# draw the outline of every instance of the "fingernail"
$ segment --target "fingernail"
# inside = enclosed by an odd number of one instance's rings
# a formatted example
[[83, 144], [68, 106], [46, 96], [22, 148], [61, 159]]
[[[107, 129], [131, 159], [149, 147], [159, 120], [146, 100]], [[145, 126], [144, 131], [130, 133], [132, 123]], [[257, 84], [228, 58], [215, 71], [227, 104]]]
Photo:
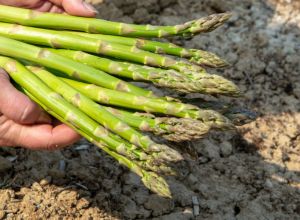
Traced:
[[84, 7], [88, 10], [94, 12], [92, 13], [98, 14], [99, 13], [96, 8], [92, 5], [86, 2], [83, 2]]

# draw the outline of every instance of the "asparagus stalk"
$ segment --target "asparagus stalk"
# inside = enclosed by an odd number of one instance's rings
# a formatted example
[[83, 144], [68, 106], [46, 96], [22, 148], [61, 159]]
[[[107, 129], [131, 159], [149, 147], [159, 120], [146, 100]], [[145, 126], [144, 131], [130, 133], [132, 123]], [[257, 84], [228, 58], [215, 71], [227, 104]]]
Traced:
[[228, 66], [228, 63], [216, 55], [212, 53], [206, 51], [193, 49], [187, 49], [183, 48], [171, 43], [168, 43], [143, 39], [134, 38], [118, 36], [98, 34], [92, 34], [81, 32], [68, 32], [75, 34], [86, 37], [91, 38], [102, 40], [109, 42], [127, 45], [130, 46], [135, 46], [140, 49], [156, 53], [162, 54], [166, 54], [184, 58], [190, 59], [190, 61], [199, 65], [203, 65], [205, 66], [219, 68], [223, 67]]
[[46, 28], [72, 30], [115, 35], [120, 35], [134, 37], [163, 37], [175, 35], [194, 35], [203, 32], [211, 31], [221, 25], [229, 18], [227, 13], [211, 15], [194, 21], [187, 22], [183, 24], [172, 26], [137, 25], [113, 22], [99, 19], [77, 17], [68, 15], [37, 12], [32, 10], [16, 8], [8, 6], [0, 5], [0, 20], [6, 22], [22, 24], [28, 26], [42, 27]]
[[127, 168], [141, 177], [142, 181], [147, 188], [161, 196], [166, 197], [171, 197], [171, 193], [168, 185], [166, 181], [155, 173], [147, 170], [143, 169], [139, 164], [143, 165], [142, 161], [130, 160], [124, 156], [115, 152], [108, 147], [108, 145], [104, 143], [96, 137], [85, 132], [79, 128], [73, 125], [73, 124], [44, 104], [38, 99], [36, 98], [26, 90], [24, 90], [26, 94], [43, 108], [50, 114], [65, 124], [72, 128], [78, 133], [89, 141], [94, 144], [98, 147], [103, 150], [115, 159], [121, 164], [127, 167]]
[[79, 79], [88, 82], [92, 83], [108, 88], [126, 92], [133, 93], [138, 95], [153, 96], [152, 92], [145, 90], [126, 82], [112, 76], [101, 71], [70, 59], [53, 53], [46, 49], [44, 49], [8, 38], [0, 36], [0, 54], [3, 55], [21, 59], [25, 59], [30, 61], [62, 72], [73, 78]]
[[[119, 145], [119, 147], [116, 147], [112, 144], [108, 144], [111, 142], [105, 142], [100, 138], [92, 134], [88, 136], [93, 138], [91, 140], [85, 136], [85, 137], [96, 145], [101, 144], [100, 148], [102, 146], [106, 146], [104, 150], [107, 151], [111, 151], [116, 153], [131, 160], [145, 170], [166, 175], [175, 175], [175, 176], [179, 175], [178, 171], [173, 168], [179, 161], [172, 161], [175, 164], [169, 164], [173, 166], [166, 165], [166, 163], [170, 163], [171, 161], [166, 161], [164, 157], [161, 157], [160, 153], [153, 152], [147, 154], [141, 151], [134, 146], [130, 146], [119, 137], [115, 135], [105, 131], [108, 135], [110, 139], [111, 138], [117, 141], [123, 142], [124, 146]], [[32, 96], [28, 91], [23, 88], [19, 86], [20, 90], [26, 94], [33, 100], [46, 110], [49, 113], [62, 122], [68, 125], [72, 125], [69, 127], [75, 128], [72, 123], [68, 122], [62, 117], [57, 114], [52, 110], [46, 107], [42, 104], [43, 103]], [[82, 130], [76, 127], [75, 131], [80, 131]], [[178, 163], [181, 164], [183, 163]]]
[[[126, 110], [122, 109], [118, 109], [110, 107], [106, 107], [106, 109], [119, 118], [131, 126], [136, 128], [142, 131], [151, 132], [157, 135], [160, 135], [166, 139], [170, 141], [178, 142], [191, 140], [201, 138], [210, 131], [210, 127], [200, 121], [186, 118], [182, 118], [158, 117], [149, 113], [133, 112]], [[214, 102], [200, 101], [199, 106], [204, 109], [212, 109], [219, 112], [231, 120], [234, 125], [239, 126], [252, 122], [256, 118], [256, 114], [244, 108], [223, 104], [218, 102]]]
[[160, 67], [173, 69], [189, 75], [192, 77], [204, 71], [204, 69], [196, 65], [181, 61], [177, 61], [171, 58], [139, 49], [134, 46], [130, 46], [108, 42], [91, 38], [88, 38], [77, 35], [59, 31], [44, 29], [29, 27], [14, 24], [0, 23], [0, 35], [34, 44], [44, 45], [56, 48], [61, 48], [77, 50], [100, 54], [116, 58], [130, 61], [156, 67]]
[[181, 158], [176, 151], [173, 151], [166, 146], [157, 144], [151, 140], [148, 136], [143, 135], [134, 129], [129, 126], [118, 118], [113, 115], [104, 108], [91, 100], [91, 99], [81, 94], [66, 83], [49, 72], [41, 68], [31, 66], [27, 66], [28, 69], [37, 76], [47, 85], [52, 89], [64, 97], [68, 101], [81, 110], [86, 114], [107, 128], [119, 135], [133, 144], [142, 148], [146, 151], [151, 152], [153, 151], [158, 152], [162, 152], [163, 157], [171, 157], [166, 160], [176, 160]]
[[231, 16], [231, 14], [229, 13], [220, 13], [216, 15], [213, 14], [203, 19], [200, 19], [194, 22], [190, 27], [185, 30], [182, 31], [182, 36], [189, 37], [191, 37], [200, 33], [205, 32], [209, 32], [214, 30], [226, 22]]
[[[97, 140], [104, 143], [112, 150], [122, 155], [127, 157], [131, 160], [139, 160], [139, 164], [155, 171], [163, 172], [170, 171], [170, 169], [164, 165], [164, 162], [177, 162], [183, 159], [176, 151], [168, 148], [169, 152], [153, 152], [146, 154], [124, 140], [108, 131], [74, 106], [68, 102], [57, 93], [46, 85], [37, 77], [22, 65], [15, 60], [5, 57], [0, 57], [0, 66], [6, 70], [15, 82], [39, 100], [53, 112], [58, 115], [70, 124], [86, 133]], [[175, 152], [177, 157], [168, 157]]]
[[163, 117], [156, 117], [150, 114], [135, 113], [119, 109], [112, 108], [107, 106], [106, 109], [119, 118], [131, 126], [145, 132], [151, 132], [164, 138], [170, 141], [177, 142], [188, 141], [201, 138], [210, 131], [210, 126], [200, 121], [192, 119], [187, 118]]
[[204, 123], [210, 126], [217, 128], [232, 128], [231, 122], [226, 118], [220, 114], [215, 111], [208, 110], [204, 110], [192, 105], [171, 101], [162, 100], [162, 99], [144, 97], [142, 96], [137, 96], [127, 93], [120, 92], [99, 87], [92, 84], [88, 84], [64, 78], [62, 78], [64, 81], [83, 94], [95, 101], [105, 104], [129, 108], [131, 109], [142, 110], [148, 112], [153, 112], [171, 115], [183, 118], [191, 118], [199, 120]]
[[108, 73], [137, 80], [150, 81], [157, 85], [174, 89], [178, 90], [178, 91], [187, 93], [192, 92], [199, 92], [211, 94], [219, 94], [235, 96], [239, 94], [239, 90], [236, 85], [222, 77], [217, 75], [209, 74], [203, 74], [199, 75], [197, 80], [192, 80], [185, 76], [174, 70], [167, 70], [156, 68], [148, 67], [130, 63], [124, 62], [113, 61], [108, 59], [95, 56], [81, 51], [63, 50], [49, 49], [51, 51], [60, 55], [65, 56], [79, 62], [81, 62]]
[[114, 140], [113, 138], [110, 138], [106, 129], [99, 125], [93, 120], [83, 113], [77, 109], [73, 109], [71, 112], [70, 109], [74, 108], [71, 104], [66, 101], [57, 93], [52, 90], [46, 85], [37, 77], [29, 71], [22, 65], [16, 61], [12, 59], [5, 57], [0, 56], [0, 66], [7, 71], [13, 80], [40, 100], [60, 115], [66, 120], [88, 133], [96, 136], [112, 146], [116, 147], [116, 150], [124, 148], [124, 144]]

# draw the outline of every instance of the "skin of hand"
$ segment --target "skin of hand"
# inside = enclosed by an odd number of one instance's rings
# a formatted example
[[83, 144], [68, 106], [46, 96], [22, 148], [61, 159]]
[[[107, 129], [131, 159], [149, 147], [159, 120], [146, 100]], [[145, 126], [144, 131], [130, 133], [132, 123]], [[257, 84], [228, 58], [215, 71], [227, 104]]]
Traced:
[[[79, 140], [80, 136], [69, 127], [54, 120], [34, 102], [30, 100], [27, 96], [17, 90], [10, 82], [9, 76], [4, 70], [0, 69], [0, 86], [1, 90], [0, 95], [0, 146], [18, 146], [34, 150], [55, 150], [71, 144]], [[65, 13], [78, 16], [90, 17], [94, 17], [97, 13], [94, 7], [80, 0], [6, 0], [0, 0], [0, 4], [32, 9], [46, 12]]]

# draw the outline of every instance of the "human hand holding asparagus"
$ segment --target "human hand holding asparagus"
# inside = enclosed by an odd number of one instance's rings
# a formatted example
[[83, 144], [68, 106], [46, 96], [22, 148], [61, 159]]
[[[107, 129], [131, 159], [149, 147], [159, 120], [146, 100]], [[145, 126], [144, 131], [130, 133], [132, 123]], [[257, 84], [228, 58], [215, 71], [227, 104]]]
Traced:
[[[51, 115], [70, 127], [141, 177], [145, 185], [151, 190], [163, 196], [172, 196], [167, 184], [161, 175], [180, 175], [179, 167], [184, 164], [184, 159], [180, 152], [166, 145], [154, 141], [144, 132], [150, 132], [171, 141], [188, 141], [202, 137], [212, 130], [232, 130], [234, 126], [251, 121], [255, 117], [247, 111], [232, 108], [228, 105], [201, 102], [199, 106], [189, 104], [172, 97], [162, 97], [149, 90], [137, 86], [128, 81], [139, 81], [149, 83], [184, 93], [201, 93], [208, 96], [220, 96], [239, 97], [242, 93], [234, 83], [220, 75], [208, 73], [204, 67], [224, 67], [228, 64], [215, 54], [197, 49], [186, 49], [173, 44], [149, 40], [153, 37], [192, 36], [200, 33], [212, 31], [223, 23], [231, 16], [227, 13], [217, 14], [173, 26], [159, 26], [127, 24], [89, 18], [38, 12], [4, 6], [0, 6], [0, 66], [5, 69], [18, 88]], [[41, 117], [35, 116], [37, 121]]]

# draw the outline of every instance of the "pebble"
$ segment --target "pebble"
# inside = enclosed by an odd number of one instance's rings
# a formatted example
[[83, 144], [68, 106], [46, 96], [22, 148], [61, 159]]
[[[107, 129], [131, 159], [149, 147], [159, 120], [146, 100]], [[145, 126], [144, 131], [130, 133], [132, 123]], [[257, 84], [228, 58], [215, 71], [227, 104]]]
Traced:
[[193, 209], [193, 213], [195, 217], [196, 216], [200, 215], [200, 204], [197, 196], [192, 196]]

